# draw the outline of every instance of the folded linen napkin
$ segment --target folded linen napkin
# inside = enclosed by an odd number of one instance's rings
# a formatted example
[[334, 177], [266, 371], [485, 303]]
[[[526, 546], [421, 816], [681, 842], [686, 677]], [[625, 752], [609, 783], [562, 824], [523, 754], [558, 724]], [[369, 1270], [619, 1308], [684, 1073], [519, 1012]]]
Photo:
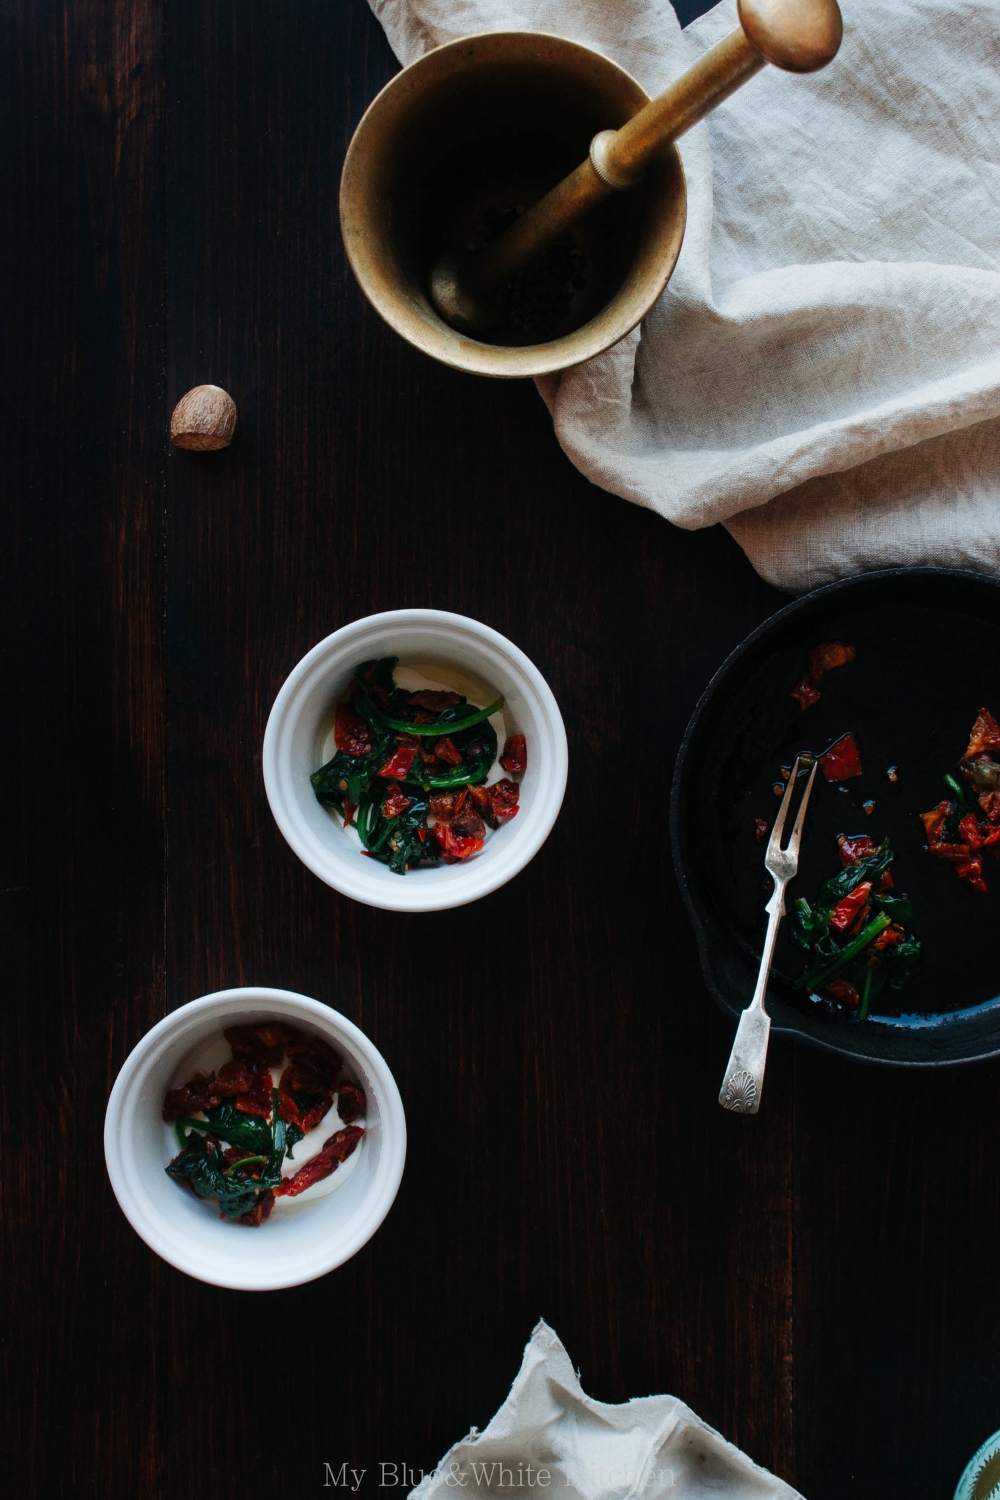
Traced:
[[[724, 521], [764, 578], [793, 593], [858, 570], [888, 565], [936, 563], [1000, 574], [1000, 24], [993, 0], [841, 0], [846, 32], [838, 59], [819, 75], [799, 78], [768, 67], [680, 141], [689, 191], [687, 236], [673, 278], [640, 329], [601, 357], [538, 382], [567, 456], [594, 482], [689, 529]], [[735, 0], [726, 0], [682, 32], [668, 0], [369, 0], [404, 63], [456, 36], [497, 28], [564, 33], [613, 57], [655, 94], [736, 23]]]
[[539, 1321], [526, 1347], [520, 1370], [505, 1402], [481, 1434], [476, 1429], [449, 1450], [435, 1470], [410, 1492], [410, 1500], [439, 1500], [461, 1494], [469, 1500], [508, 1495], [557, 1495], [572, 1500], [688, 1500], [711, 1495], [720, 1500], [803, 1500], [797, 1491], [758, 1466], [701, 1420], [680, 1399], [667, 1395], [637, 1398], [618, 1406], [595, 1401], [584, 1393], [561, 1341], [543, 1321]]

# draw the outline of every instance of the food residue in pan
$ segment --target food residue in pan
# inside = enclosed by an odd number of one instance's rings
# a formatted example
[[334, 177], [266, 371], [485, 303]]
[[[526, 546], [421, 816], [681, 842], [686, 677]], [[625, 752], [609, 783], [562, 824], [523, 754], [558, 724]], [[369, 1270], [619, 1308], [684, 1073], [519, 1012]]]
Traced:
[[928, 812], [919, 815], [925, 831], [927, 852], [936, 859], [951, 864], [957, 876], [979, 893], [985, 893], [988, 888], [983, 873], [983, 856], [988, 851], [995, 857], [1000, 855], [1000, 727], [989, 710], [981, 707], [972, 728], [968, 745], [958, 765], [960, 780], [949, 773], [943, 778], [953, 796], [944, 799]]
[[838, 641], [820, 643], [810, 651], [805, 671], [791, 691], [790, 696], [797, 700], [803, 711], [816, 703], [821, 697], [818, 685], [825, 673], [856, 659], [856, 648], [852, 645]]
[[[788, 936], [807, 954], [805, 969], [794, 985], [834, 1011], [862, 1020], [880, 1010], [895, 1011], [889, 995], [905, 988], [920, 966], [921, 943], [914, 935], [911, 901], [893, 888], [891, 866], [895, 856], [890, 841], [873, 828], [873, 835], [838, 836], [842, 870], [822, 885], [815, 901], [797, 900]], [[976, 715], [967, 746], [954, 771], [944, 777], [949, 794], [930, 811], [919, 814], [928, 853], [942, 864], [950, 864], [960, 879], [979, 893], [988, 890], [983, 870], [986, 852], [1000, 858], [1000, 723], [986, 707]], [[874, 822], [882, 802], [860, 790], [856, 800], [849, 796], [864, 772], [859, 734], [847, 730], [815, 756], [831, 789], [848, 797], [858, 816]], [[819, 686], [826, 673], [856, 659], [857, 650], [843, 641], [826, 641], [809, 651], [807, 668], [790, 695], [804, 710], [820, 698]], [[900, 767], [881, 748], [883, 795], [890, 796], [885, 783], [900, 789]], [[752, 818], [755, 845], [765, 844], [775, 815]], [[770, 791], [778, 798], [784, 794], [792, 762], [782, 765]], [[906, 848], [913, 836], [899, 831]]]
[[794, 902], [791, 936], [806, 953], [806, 967], [795, 986], [823, 997], [863, 1022], [885, 988], [896, 992], [904, 988], [920, 964], [921, 945], [912, 932], [913, 913], [908, 897], [895, 889], [891, 868], [894, 855], [887, 839], [877, 847], [868, 835], [841, 836], [837, 839], [841, 870], [825, 882], [812, 905], [803, 897]]

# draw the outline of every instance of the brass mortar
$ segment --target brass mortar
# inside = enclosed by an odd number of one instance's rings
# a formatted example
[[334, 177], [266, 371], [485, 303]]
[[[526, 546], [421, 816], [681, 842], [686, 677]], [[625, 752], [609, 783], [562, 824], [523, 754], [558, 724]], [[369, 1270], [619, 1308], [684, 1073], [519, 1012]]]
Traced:
[[465, 250], [485, 216], [531, 204], [586, 159], [595, 133], [625, 124], [650, 97], [626, 71], [593, 50], [558, 36], [527, 32], [496, 32], [462, 38], [432, 51], [400, 72], [375, 98], [359, 124], [346, 157], [340, 192], [341, 225], [349, 262], [368, 300], [397, 333], [428, 355], [458, 369], [499, 377], [533, 376], [573, 366], [609, 348], [640, 322], [665, 287], [680, 253], [686, 218], [686, 187], [679, 154], [672, 144], [648, 167], [640, 184], [598, 206], [573, 230], [575, 262], [586, 268], [561, 327], [543, 343], [515, 342], [516, 330], [502, 330], [503, 342], [485, 343], [454, 330], [433, 308], [426, 289], [430, 268], [443, 253]]

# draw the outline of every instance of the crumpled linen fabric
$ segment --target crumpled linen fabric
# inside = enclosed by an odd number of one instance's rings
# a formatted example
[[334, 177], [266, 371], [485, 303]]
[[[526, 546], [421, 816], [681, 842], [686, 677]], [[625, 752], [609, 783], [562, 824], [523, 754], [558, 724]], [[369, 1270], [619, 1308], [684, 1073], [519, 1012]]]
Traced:
[[[902, 564], [958, 566], [1000, 574], [1000, 14], [991, 0], [842, 0], [846, 34], [839, 55], [824, 72], [803, 78], [767, 67], [679, 142], [688, 184], [688, 227], [670, 284], [639, 329], [601, 357], [538, 382], [564, 451], [592, 481], [689, 529], [724, 522], [765, 579], [793, 593], [859, 570]], [[726, 0], [683, 31], [668, 0], [369, 0], [398, 57], [408, 63], [435, 45], [475, 31], [521, 28], [561, 33], [600, 50], [629, 70], [652, 95], [736, 24], [735, 0]]]
[[495, 1500], [504, 1494], [558, 1496], [568, 1500], [746, 1500], [803, 1500], [796, 1490], [757, 1465], [705, 1423], [679, 1399], [665, 1394], [639, 1398], [616, 1406], [588, 1398], [557, 1335], [541, 1320], [525, 1349], [522, 1364], [506, 1401], [482, 1432], [474, 1431], [451, 1448], [434, 1470], [410, 1492], [410, 1500], [440, 1500], [460, 1494], [468, 1500]]

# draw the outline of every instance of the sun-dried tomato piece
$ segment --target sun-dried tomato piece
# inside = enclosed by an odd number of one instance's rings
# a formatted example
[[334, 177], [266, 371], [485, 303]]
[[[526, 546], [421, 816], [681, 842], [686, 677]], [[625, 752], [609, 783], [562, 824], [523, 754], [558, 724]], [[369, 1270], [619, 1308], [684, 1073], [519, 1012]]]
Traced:
[[972, 851], [967, 843], [949, 843], [948, 838], [938, 837], [932, 842], [928, 840], [928, 853], [933, 853], [935, 859], [945, 859], [951, 864], [964, 864]]
[[488, 827], [494, 829], [500, 826], [493, 814], [488, 788], [484, 785], [471, 785], [468, 787], [469, 801], [474, 805], [475, 809], [484, 820]]
[[808, 671], [796, 684], [790, 692], [790, 696], [797, 701], [803, 711], [817, 702], [821, 696]]
[[970, 812], [960, 819], [958, 827], [964, 841], [969, 847], [970, 851], [974, 853], [982, 847], [983, 842], [978, 821], [974, 814]]
[[188, 1103], [188, 1091], [186, 1085], [176, 1089], [166, 1091], [162, 1112], [162, 1119], [167, 1122], [172, 1122], [185, 1117], [189, 1114]]
[[800, 708], [804, 710], [819, 700], [821, 696], [817, 686], [825, 673], [856, 658], [856, 648], [843, 642], [836, 641], [822, 643], [813, 648], [809, 655], [807, 668], [789, 695], [799, 702]]
[[337, 1098], [337, 1106], [340, 1117], [345, 1125], [352, 1123], [364, 1113], [367, 1102], [365, 1092], [359, 1084], [345, 1080], [340, 1085]]
[[313, 1128], [325, 1115], [333, 1101], [333, 1090], [325, 1084], [318, 1070], [306, 1059], [291, 1061], [283, 1071], [278, 1084], [278, 1116], [290, 1123], [295, 1123], [305, 1132]]
[[294, 1124], [301, 1128], [301, 1115], [297, 1102], [291, 1093], [281, 1087], [280, 1081], [277, 1092], [277, 1112], [278, 1118], [289, 1124]]
[[388, 789], [382, 802], [381, 811], [384, 818], [391, 819], [399, 816], [413, 805], [413, 799], [404, 794], [397, 784]]
[[841, 933], [849, 928], [863, 910], [868, 900], [872, 887], [872, 881], [863, 881], [838, 903], [831, 914], [829, 923], [830, 927]]
[[817, 682], [826, 672], [856, 659], [856, 647], [840, 641], [820, 643], [810, 653], [808, 663], [809, 671]]
[[1000, 853], [1000, 828], [986, 823], [981, 823], [980, 830], [983, 848], [992, 848], [995, 855]]
[[211, 1091], [220, 1098], [229, 1098], [244, 1093], [252, 1087], [253, 1075], [248, 1064], [241, 1060], [234, 1059], [220, 1067]]
[[500, 821], [509, 820], [518, 813], [520, 786], [505, 778], [487, 787], [487, 792], [493, 817]]
[[859, 748], [853, 734], [847, 733], [836, 741], [819, 759], [818, 763], [826, 780], [831, 783], [841, 782], [862, 775], [862, 766]]
[[986, 890], [986, 886], [982, 878], [982, 857], [980, 853], [970, 852], [968, 859], [955, 862], [955, 872], [958, 877], [971, 885], [976, 889]]
[[456, 835], [447, 825], [437, 824], [433, 830], [434, 836], [441, 849], [443, 858], [446, 863], [461, 862], [480, 852], [484, 846], [485, 837], [463, 837]]
[[940, 841], [928, 846], [928, 852], [935, 857], [947, 862], [958, 864], [964, 863], [970, 858], [971, 852], [967, 844]]
[[946, 821], [955, 809], [955, 804], [945, 798], [930, 811], [919, 815], [924, 828], [928, 844], [931, 849], [944, 841], [944, 826]]
[[763, 841], [767, 836], [769, 832], [769, 825], [765, 819], [757, 818], [754, 823], [754, 835], [755, 839], [758, 843]]
[[473, 806], [466, 806], [457, 816], [453, 818], [450, 826], [453, 834], [458, 837], [485, 840], [486, 826], [483, 819]]
[[300, 1032], [295, 1040], [289, 1044], [287, 1049], [289, 1058], [297, 1064], [308, 1062], [314, 1070], [316, 1079], [323, 1087], [331, 1087], [342, 1070], [342, 1060], [332, 1046], [315, 1033]]
[[296, 1173], [282, 1181], [275, 1190], [277, 1196], [297, 1196], [319, 1181], [331, 1175], [334, 1170], [353, 1153], [364, 1134], [363, 1128], [355, 1125], [348, 1125], [331, 1136], [318, 1154], [300, 1168]]
[[270, 1067], [279, 1063], [292, 1040], [298, 1035], [297, 1029], [282, 1022], [272, 1022], [253, 1026], [242, 1026], [236, 1025], [225, 1028], [224, 1035], [231, 1047], [235, 1058], [251, 1063], [255, 1062]]
[[462, 764], [462, 755], [450, 737], [445, 737], [435, 742], [434, 755], [446, 765], [455, 766]]
[[418, 746], [408, 746], [397, 742], [397, 748], [377, 773], [381, 777], [388, 779], [404, 780], [408, 774], [418, 751]]
[[904, 928], [898, 924], [892, 923], [881, 931], [869, 946], [870, 953], [877, 953], [896, 946], [905, 939], [906, 934]]
[[319, 1092], [327, 1084], [328, 1068], [319, 1066], [306, 1055], [301, 1055], [290, 1060], [281, 1074], [278, 1085], [279, 1089], [291, 1094]]
[[843, 867], [859, 863], [861, 859], [875, 853], [875, 845], [872, 839], [867, 835], [850, 836], [840, 835], [837, 840], [841, 863]]
[[845, 979], [836, 977], [829, 980], [824, 987], [831, 994], [842, 1004], [853, 1009], [860, 1005], [860, 996], [855, 986]]
[[948, 842], [943, 840], [929, 846], [928, 852], [937, 858], [952, 864], [963, 864], [971, 857], [971, 852], [967, 844], [960, 842]]
[[464, 701], [459, 693], [448, 690], [442, 690], [424, 689], [410, 694], [409, 705], [427, 710], [431, 714], [438, 714], [448, 707], [459, 705]]
[[265, 1067], [254, 1066], [250, 1089], [234, 1099], [236, 1109], [242, 1113], [268, 1118], [272, 1109], [272, 1082], [269, 1070]]
[[991, 750], [1000, 750], [1000, 727], [987, 708], [981, 708], [971, 730], [969, 743], [962, 759], [964, 764], [970, 762], [975, 757]]
[[215, 1075], [198, 1072], [186, 1083], [179, 1088], [167, 1091], [165, 1097], [162, 1118], [169, 1122], [215, 1107], [220, 1098], [214, 1093]]
[[956, 866], [956, 875], [966, 883], [979, 892], [985, 894], [988, 888], [982, 874], [982, 863], [980, 857], [975, 857], [963, 865]]
[[984, 790], [978, 793], [977, 799], [982, 810], [991, 824], [1000, 822], [1000, 790]]
[[365, 719], [344, 703], [339, 703], [336, 710], [334, 734], [337, 750], [354, 757], [363, 757], [370, 753], [373, 742], [372, 731]]
[[428, 813], [440, 822], [448, 822], [453, 814], [458, 794], [452, 791], [442, 791], [431, 794], [428, 799]]
[[345, 829], [349, 827], [353, 819], [357, 808], [345, 795], [343, 809], [343, 825]]
[[275, 1193], [273, 1189], [267, 1189], [258, 1197], [254, 1207], [239, 1217], [238, 1222], [257, 1227], [268, 1219], [274, 1207]]
[[332, 1089], [324, 1089], [320, 1094], [312, 1096], [307, 1106], [301, 1110], [298, 1125], [306, 1134], [320, 1124], [330, 1110], [334, 1100], [334, 1094]]
[[522, 734], [517, 734], [506, 738], [499, 762], [502, 768], [513, 774], [521, 774], [527, 769], [526, 737]]

